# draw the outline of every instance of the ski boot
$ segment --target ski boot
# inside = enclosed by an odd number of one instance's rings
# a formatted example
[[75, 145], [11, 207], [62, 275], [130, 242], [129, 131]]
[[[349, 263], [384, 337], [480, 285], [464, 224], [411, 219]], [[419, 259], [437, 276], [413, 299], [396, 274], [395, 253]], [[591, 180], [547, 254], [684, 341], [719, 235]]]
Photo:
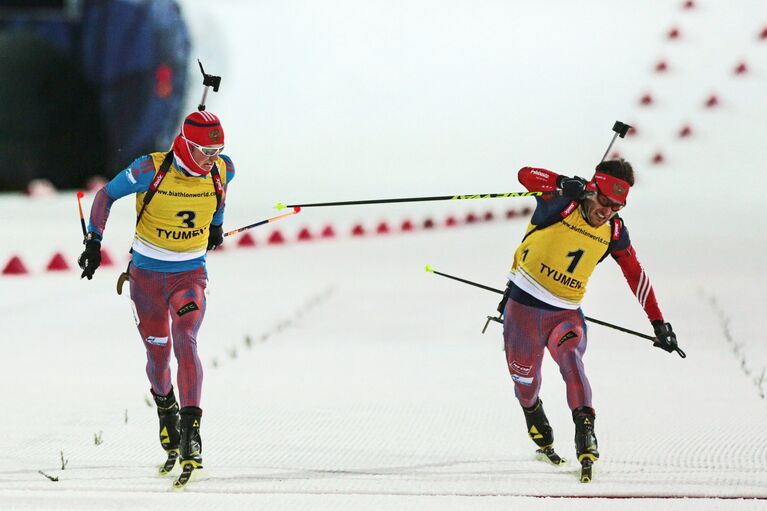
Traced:
[[557, 454], [553, 448], [553, 431], [548, 421], [542, 406], [542, 401], [539, 397], [535, 405], [529, 408], [523, 407], [528, 430], [528, 435], [539, 447], [536, 452], [541, 460], [550, 462], [554, 465], [564, 464], [566, 461]]
[[167, 455], [167, 459], [159, 471], [161, 475], [165, 475], [169, 473], [175, 465], [177, 459], [179, 454], [179, 445], [181, 437], [179, 427], [179, 406], [177, 402], [172, 387], [170, 391], [166, 396], [161, 396], [156, 394], [150, 389], [155, 402], [157, 406], [157, 411], [159, 419], [159, 435], [161, 444]]
[[575, 443], [578, 460], [581, 464], [581, 472], [580, 481], [584, 483], [590, 482], [592, 478], [592, 467], [594, 462], [599, 458], [598, 443], [594, 431], [595, 411], [588, 407], [580, 407], [573, 411], [573, 418], [575, 425]]
[[189, 480], [194, 470], [203, 468], [201, 455], [202, 449], [200, 429], [202, 410], [197, 407], [190, 406], [180, 409], [181, 427], [180, 454], [180, 464], [182, 469], [182, 473], [174, 483], [174, 487], [178, 489], [183, 488]]

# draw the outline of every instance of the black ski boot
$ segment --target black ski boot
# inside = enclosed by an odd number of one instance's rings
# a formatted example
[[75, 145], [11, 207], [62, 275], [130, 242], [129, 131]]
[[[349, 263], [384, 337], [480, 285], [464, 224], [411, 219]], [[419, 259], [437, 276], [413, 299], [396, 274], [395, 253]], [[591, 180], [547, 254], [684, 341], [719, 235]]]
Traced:
[[563, 464], [566, 460], [562, 459], [553, 449], [553, 431], [546, 417], [541, 401], [539, 397], [535, 405], [529, 408], [523, 407], [525, 417], [529, 436], [540, 448], [536, 451], [541, 459], [548, 461], [555, 465]]
[[174, 484], [175, 488], [181, 488], [186, 485], [194, 470], [203, 468], [201, 455], [202, 449], [200, 431], [200, 427], [202, 411], [199, 407], [185, 407], [180, 410], [181, 424], [180, 457], [180, 464], [182, 468], [182, 473]]
[[597, 439], [594, 432], [595, 413], [593, 409], [586, 407], [582, 407], [573, 411], [573, 418], [575, 425], [575, 444], [578, 460], [581, 464], [581, 482], [590, 482], [592, 478], [592, 465], [599, 458], [598, 445]]
[[159, 419], [159, 435], [161, 444], [167, 455], [167, 460], [159, 470], [162, 475], [166, 474], [170, 472], [174, 466], [179, 454], [179, 446], [181, 437], [179, 426], [179, 406], [177, 402], [172, 387], [170, 391], [166, 396], [160, 396], [156, 394], [150, 389], [155, 402], [157, 406], [157, 411]]

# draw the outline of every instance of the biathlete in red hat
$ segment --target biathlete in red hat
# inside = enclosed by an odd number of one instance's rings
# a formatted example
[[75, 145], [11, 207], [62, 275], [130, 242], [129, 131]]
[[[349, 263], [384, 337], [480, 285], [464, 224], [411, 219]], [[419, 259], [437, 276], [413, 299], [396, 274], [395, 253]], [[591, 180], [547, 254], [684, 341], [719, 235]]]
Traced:
[[539, 398], [542, 359], [546, 348], [558, 365], [566, 386], [568, 403], [576, 426], [575, 445], [579, 461], [593, 463], [599, 456], [594, 428], [595, 413], [592, 403], [592, 393], [582, 360], [587, 344], [587, 331], [580, 305], [589, 279], [597, 264], [609, 255], [618, 263], [630, 287], [652, 323], [657, 339], [655, 345], [669, 352], [676, 350], [677, 341], [670, 324], [664, 321], [648, 276], [638, 261], [626, 227], [618, 213], [626, 204], [629, 189], [634, 183], [633, 168], [623, 159], [600, 162], [591, 181], [563, 176], [546, 169], [525, 167], [519, 171], [518, 180], [530, 191], [557, 192], [537, 199], [537, 206], [522, 242], [516, 250], [509, 280], [508, 299], [504, 311], [504, 341], [508, 368], [514, 383], [516, 396], [523, 408], [529, 435], [543, 454], [553, 454], [553, 434]]
[[[92, 278], [101, 261], [100, 246], [112, 203], [122, 197], [135, 193], [137, 220], [129, 270], [130, 294], [139, 331], [147, 353], [146, 371], [160, 419], [160, 440], [169, 457], [162, 471], [169, 472], [180, 454], [181, 466], [202, 467], [200, 428], [202, 411], [200, 407], [203, 370], [197, 350], [197, 337], [206, 309], [206, 253], [222, 244], [226, 188], [236, 173], [231, 158], [220, 153], [224, 147], [224, 131], [217, 116], [204, 110], [187, 115], [170, 152], [156, 152], [140, 157], [97, 192], [91, 210], [85, 249], [77, 262], [83, 270], [81, 277]], [[178, 365], [177, 382], [179, 401], [175, 397], [170, 368], [171, 348], [175, 354]]]

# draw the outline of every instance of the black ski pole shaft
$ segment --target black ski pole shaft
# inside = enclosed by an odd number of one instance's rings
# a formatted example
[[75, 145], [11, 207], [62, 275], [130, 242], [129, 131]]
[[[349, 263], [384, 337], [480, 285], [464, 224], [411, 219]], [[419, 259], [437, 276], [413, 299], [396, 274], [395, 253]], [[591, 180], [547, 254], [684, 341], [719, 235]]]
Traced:
[[426, 265], [425, 271], [429, 272], [434, 273], [441, 276], [464, 283], [469, 285], [500, 294], [504, 294], [504, 292], [498, 289], [474, 282], [451, 275], [440, 272], [433, 269], [430, 265]]
[[[474, 286], [483, 289], [503, 295], [505, 291], [488, 286], [437, 271], [433, 269], [430, 265], [426, 265], [426, 271], [432, 273], [454, 280]], [[583, 315], [585, 320], [594, 323], [611, 328], [652, 341], [658, 340], [655, 337], [651, 336], [600, 320]], [[675, 349], [681, 358], [686, 358], [686, 353], [678, 347]]]
[[287, 204], [279, 203], [274, 207], [279, 210], [291, 207], [316, 207], [337, 206], [354, 205], [377, 204], [432, 201], [455, 200], [484, 199], [495, 198], [530, 197], [541, 196], [555, 192], [527, 192], [490, 193], [485, 194], [454, 195], [419, 197], [360, 200], [316, 203], [298, 204]]

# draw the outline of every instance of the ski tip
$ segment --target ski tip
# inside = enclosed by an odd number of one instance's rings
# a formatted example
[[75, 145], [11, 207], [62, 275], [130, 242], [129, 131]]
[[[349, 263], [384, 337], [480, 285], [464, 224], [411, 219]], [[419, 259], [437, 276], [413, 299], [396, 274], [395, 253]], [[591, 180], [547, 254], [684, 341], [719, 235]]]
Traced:
[[294, 213], [299, 213], [301, 211], [301, 207], [296, 206], [296, 207], [293, 208]]
[[84, 196], [84, 192], [80, 191], [77, 192], [77, 197], [78, 199], [82, 199]]
[[283, 203], [279, 202], [273, 207], [276, 209], [280, 211], [286, 208], [286, 207]]
[[426, 263], [425, 270], [427, 272], [433, 272], [433, 269], [431, 265], [427, 264]]

